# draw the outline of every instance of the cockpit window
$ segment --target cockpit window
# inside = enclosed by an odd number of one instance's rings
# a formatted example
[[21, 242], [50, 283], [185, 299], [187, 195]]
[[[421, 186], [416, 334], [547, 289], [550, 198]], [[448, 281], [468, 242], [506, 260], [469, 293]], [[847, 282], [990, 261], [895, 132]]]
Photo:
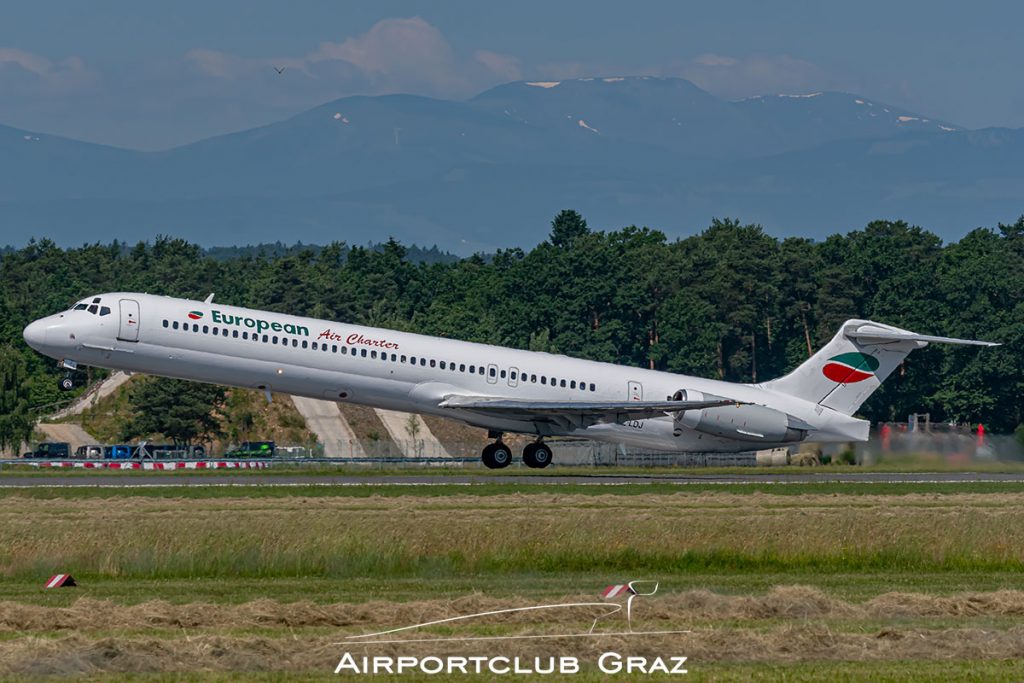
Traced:
[[104, 316], [108, 315], [112, 312], [111, 311], [110, 307], [105, 306], [101, 306], [99, 315]]
[[97, 297], [96, 299], [95, 297], [92, 301], [93, 304], [99, 304], [101, 301], [101, 299]]
[[93, 304], [88, 307], [88, 311], [93, 314], [96, 314], [98, 311], [98, 306], [95, 304]]
[[86, 303], [79, 303], [73, 307], [73, 310], [84, 310], [88, 307]]

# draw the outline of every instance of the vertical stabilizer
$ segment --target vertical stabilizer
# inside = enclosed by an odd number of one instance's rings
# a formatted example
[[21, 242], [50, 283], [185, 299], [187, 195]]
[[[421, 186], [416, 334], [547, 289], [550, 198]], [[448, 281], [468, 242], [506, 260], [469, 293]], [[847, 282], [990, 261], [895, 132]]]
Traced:
[[921, 335], [895, 327], [864, 320], [848, 320], [830, 342], [792, 372], [780, 378], [766, 382], [762, 386], [767, 389], [807, 400], [851, 416], [904, 359], [911, 352], [932, 342], [994, 346], [999, 345], [987, 342]]

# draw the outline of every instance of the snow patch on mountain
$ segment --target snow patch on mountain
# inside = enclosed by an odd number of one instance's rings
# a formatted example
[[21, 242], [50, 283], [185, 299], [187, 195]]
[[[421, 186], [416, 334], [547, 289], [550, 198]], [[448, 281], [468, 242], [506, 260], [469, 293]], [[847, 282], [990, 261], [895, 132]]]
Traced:
[[560, 85], [562, 81], [540, 81], [536, 82], [526, 82], [526, 85], [536, 87], [547, 89], [553, 88]]

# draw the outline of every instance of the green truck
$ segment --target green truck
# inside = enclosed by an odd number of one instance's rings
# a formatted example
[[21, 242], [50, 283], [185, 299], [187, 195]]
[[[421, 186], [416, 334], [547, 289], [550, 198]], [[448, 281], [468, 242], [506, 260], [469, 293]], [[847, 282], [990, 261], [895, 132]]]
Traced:
[[225, 455], [231, 457], [243, 457], [266, 458], [273, 457], [276, 453], [276, 444], [272, 441], [244, 441], [237, 448], [227, 451]]

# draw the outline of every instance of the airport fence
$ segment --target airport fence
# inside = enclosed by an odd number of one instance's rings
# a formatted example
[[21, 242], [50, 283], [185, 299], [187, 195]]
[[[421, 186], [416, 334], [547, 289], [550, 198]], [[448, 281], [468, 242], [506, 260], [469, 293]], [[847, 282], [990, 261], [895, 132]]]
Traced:
[[[547, 442], [554, 452], [554, 464], [562, 466], [614, 467], [619, 466], [647, 467], [652, 466], [698, 467], [719, 466], [754, 466], [755, 452], [735, 453], [692, 453], [651, 451], [592, 441], [551, 439]], [[386, 464], [449, 464], [457, 466], [480, 466], [480, 453], [485, 443], [478, 441], [442, 444], [433, 440], [400, 440], [396, 441], [339, 441], [329, 450], [338, 456], [330, 460], [356, 463], [380, 461]], [[322, 459], [326, 450], [321, 443], [312, 448], [303, 448], [303, 455]], [[519, 448], [512, 446], [513, 454], [518, 456]], [[514, 463], [520, 462], [516, 456]], [[289, 453], [294, 457], [300, 454]]]

